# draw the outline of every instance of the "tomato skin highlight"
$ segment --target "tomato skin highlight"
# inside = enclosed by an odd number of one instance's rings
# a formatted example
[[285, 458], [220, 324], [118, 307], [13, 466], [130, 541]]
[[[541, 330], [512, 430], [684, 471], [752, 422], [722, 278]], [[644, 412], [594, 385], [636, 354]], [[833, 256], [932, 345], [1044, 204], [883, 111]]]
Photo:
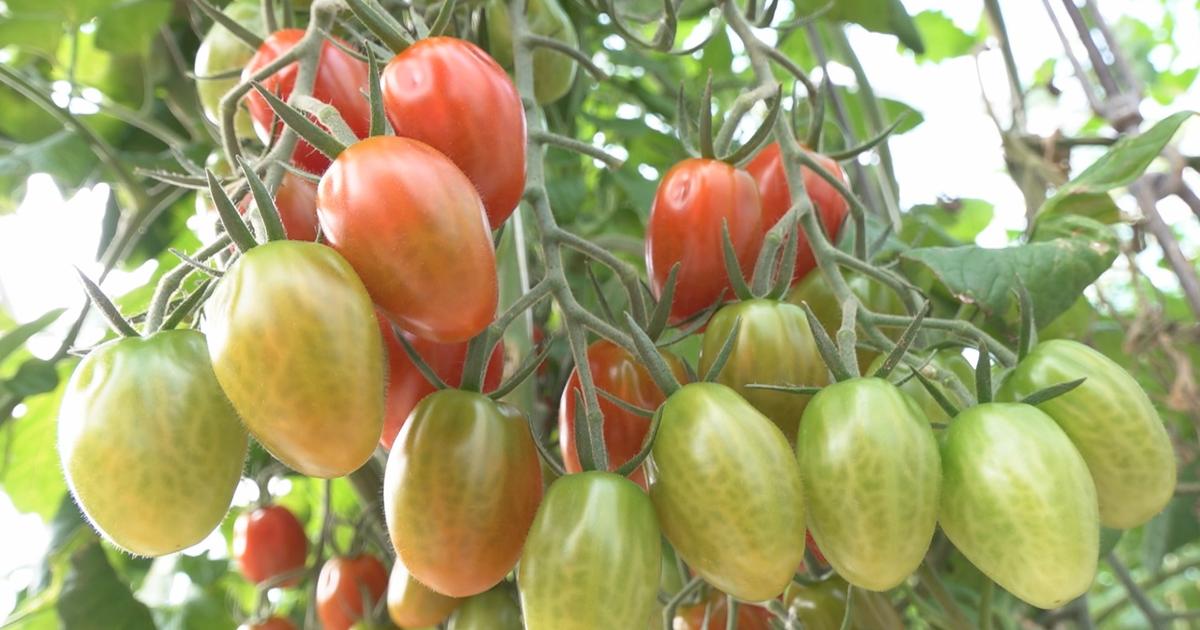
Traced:
[[318, 188], [318, 215], [322, 231], [331, 246], [349, 260], [376, 303], [395, 323], [417, 336], [441, 343], [463, 342], [480, 333], [492, 320], [499, 302], [495, 250], [478, 194], [464, 175], [446, 157], [428, 145], [406, 138], [379, 136], [360, 141], [343, 151], [322, 178]]
[[678, 163], [668, 171], [659, 184], [651, 211], [646, 233], [645, 250], [647, 268], [651, 286], [656, 297], [661, 295], [673, 265], [680, 264], [676, 289], [670, 311], [670, 323], [678, 323], [712, 305], [724, 291], [726, 300], [733, 298], [722, 255], [722, 226], [727, 223], [742, 274], [750, 277], [763, 239], [760, 223], [761, 209], [757, 187], [749, 174], [717, 160], [705, 159], [688, 159]]
[[661, 537], [652, 502], [635, 483], [612, 473], [593, 471], [562, 476], [551, 485], [533, 523], [519, 565], [517, 578], [526, 630], [600, 630], [612, 628], [635, 628], [644, 623], [654, 608], [661, 571]]
[[250, 249], [227, 270], [206, 306], [208, 346], [217, 378], [252, 435], [277, 459], [297, 471], [313, 477], [334, 478], [355, 471], [370, 457], [382, 431], [384, 378], [383, 344], [370, 299], [350, 265], [332, 249], [320, 244], [295, 241], [275, 241]]
[[[592, 343], [587, 350], [588, 363], [595, 386], [626, 402], [642, 408], [656, 410], [665, 399], [645, 367], [634, 356], [610, 341], [601, 339]], [[609, 470], [614, 470], [639, 453], [650, 427], [650, 419], [627, 411], [601, 396], [598, 401], [604, 420], [604, 436], [609, 459]], [[577, 473], [582, 471], [575, 440], [575, 392], [580, 390], [578, 371], [573, 368], [559, 402], [559, 443], [566, 471], [570, 473]], [[687, 377], [681, 361], [671, 353], [661, 352], [679, 381], [685, 382]], [[643, 468], [639, 467], [628, 477], [643, 488], [647, 487]]]
[[924, 558], [936, 528], [941, 480], [941, 463], [936, 440], [929, 423], [912, 399], [886, 380], [875, 378], [856, 378], [827, 386], [814, 396], [803, 416], [796, 451], [805, 482], [809, 528], [826, 559], [841, 577], [864, 590], [883, 591], [895, 587], [916, 570]]
[[804, 556], [804, 504], [800, 469], [782, 431], [728, 387], [714, 383], [692, 383], [679, 388], [661, 407], [660, 427], [651, 453], [650, 492], [664, 534], [688, 565], [712, 585], [742, 601], [764, 601], [782, 593]]
[[495, 402], [480, 394], [458, 390], [441, 390], [420, 401], [397, 437], [387, 463], [384, 482], [385, 515], [397, 554], [412, 576], [435, 591], [455, 598], [479, 594], [500, 582], [516, 563], [542, 495], [541, 467], [526, 419], [514, 406]]
[[399, 626], [406, 628], [414, 628], [437, 625], [446, 620], [461, 603], [458, 599], [446, 596], [433, 591], [412, 577], [401, 562], [394, 562], [387, 590], [387, 606], [390, 619]]
[[380, 561], [372, 555], [361, 554], [356, 556], [333, 557], [323, 565], [318, 578], [316, 593], [316, 604], [317, 612], [325, 630], [347, 630], [364, 617], [364, 591], [372, 604], [383, 598], [388, 584], [388, 572]]
[[[307, 555], [308, 540], [301, 523], [289, 509], [280, 505], [271, 505], [251, 509], [240, 514], [235, 522], [232, 543], [234, 556], [243, 575], [251, 582], [260, 584], [281, 576], [297, 572], [305, 567]], [[291, 587], [299, 584], [302, 577], [298, 575], [277, 584], [283, 587]]]
[[[312, 97], [335, 107], [352, 131], [360, 138], [368, 136], [370, 121], [370, 107], [365, 95], [368, 90], [368, 65], [349, 55], [328, 40], [322, 44]], [[303, 29], [283, 29], [269, 35], [247, 64], [241, 79], [246, 80], [294, 47], [304, 35]], [[257, 134], [265, 143], [270, 139], [273, 120], [277, 130], [282, 127], [264, 97], [253, 89], [245, 97]], [[303, 140], [298, 138], [292, 159], [296, 165], [312, 173], [320, 174], [330, 165], [329, 158]], [[299, 73], [299, 64], [292, 63], [262, 81], [263, 87], [285, 101], [290, 97]], [[353, 47], [339, 40], [347, 48]]]
[[448, 625], [448, 630], [524, 630], [521, 618], [521, 612], [516, 602], [504, 586], [499, 586], [467, 599], [452, 616]]
[[828, 382], [828, 372], [821, 358], [804, 311], [796, 305], [769, 300], [756, 299], [738, 302], [724, 306], [716, 312], [704, 333], [699, 366], [700, 374], [706, 374], [719, 354], [736, 322], [740, 321], [738, 334], [727, 362], [716, 380], [732, 388], [780, 428], [790, 443], [794, 443], [801, 417], [811, 397], [782, 392], [750, 388], [750, 384], [825, 386]]
[[944, 434], [941, 447], [944, 477], [939, 522], [951, 542], [979, 569], [1004, 589], [1031, 605], [1047, 609], [1060, 606], [1086, 592], [1095, 578], [1099, 548], [1099, 520], [1095, 487], [1084, 460], [1064, 432], [1048, 415], [1029, 405], [1013, 403], [990, 403], [971, 407], [958, 415]]
[[[387, 345], [388, 377], [385, 421], [380, 444], [386, 449], [390, 450], [398, 433], [414, 407], [426, 396], [435, 392], [437, 388], [428, 381], [408, 356], [387, 319], [383, 314], [379, 315], [381, 333]], [[406, 339], [445, 383], [451, 387], [457, 387], [461, 384], [468, 343], [441, 344], [423, 339], [409, 333], [403, 333]], [[500, 386], [504, 368], [504, 350], [502, 344], [497, 344], [489, 360], [483, 387], [484, 392]]]
[[[778, 142], [773, 142], [757, 154], [746, 167], [758, 186], [762, 205], [762, 228], [764, 232], [773, 227], [792, 205], [791, 196]], [[848, 202], [832, 185], [805, 165], [801, 170], [806, 192], [813, 205], [830, 241], [836, 243], [848, 211]], [[800, 280], [816, 268], [816, 260], [808, 239], [801, 228], [793, 277], [793, 282]], [[845, 181], [845, 176], [837, 161], [819, 154], [809, 152], [819, 163], [840, 180]]]
[[1051, 340], [1040, 343], [1022, 360], [1005, 380], [998, 395], [1001, 400], [1015, 401], [1049, 386], [1086, 377], [1085, 381], [1073, 390], [1037, 406], [1057, 422], [1082, 455], [1096, 484], [1101, 523], [1107, 527], [1125, 529], [1141, 526], [1162, 510], [1174, 495], [1176, 483], [1176, 461], [1172, 443], [1154, 406], [1139, 384], [1121, 366], [1099, 352], [1083, 344], [1068, 340]]
[[137, 556], [159, 556], [198, 544], [220, 524], [230, 505], [247, 454], [247, 436], [226, 396], [222, 393], [206, 353], [204, 335], [192, 330], [169, 330], [143, 338], [121, 338], [96, 347], [79, 363], [67, 384], [58, 415], [58, 450], [69, 489], [90, 523], [111, 543]]
[[[707, 602], [700, 602], [691, 606], [679, 607], [673, 625], [674, 630], [703, 630], [705, 614], [708, 607], [708, 630], [727, 630], [728, 604], [724, 594], [714, 590], [709, 597], [710, 607]], [[774, 617], [767, 608], [742, 602], [738, 605], [737, 616], [737, 630], [770, 630], [769, 620]], [[662, 627], [660, 622], [654, 627]], [[809, 627], [804, 625], [805, 630]]]
[[526, 135], [525, 112], [515, 85], [496, 61], [473, 43], [450, 37], [428, 37], [418, 41], [394, 57], [381, 72], [381, 82], [384, 110], [397, 136], [420, 140], [444, 154], [463, 171], [478, 190], [493, 230], [498, 228], [515, 209], [524, 192]]

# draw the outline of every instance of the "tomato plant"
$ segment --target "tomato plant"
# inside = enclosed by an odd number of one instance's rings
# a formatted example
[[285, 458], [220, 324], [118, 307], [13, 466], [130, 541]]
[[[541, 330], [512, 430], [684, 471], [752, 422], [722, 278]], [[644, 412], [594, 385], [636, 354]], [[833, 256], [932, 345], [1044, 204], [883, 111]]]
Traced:
[[253, 248], [241, 256], [223, 276], [208, 304], [206, 327], [208, 347], [216, 377], [251, 434], [280, 461], [301, 473], [319, 477], [338, 477], [358, 469], [370, 456], [382, 432], [384, 377], [383, 343], [368, 294], [347, 261], [327, 246], [294, 241], [277, 241]]
[[[652, 612], [658, 591], [661, 553], [660, 533], [652, 502], [637, 485], [612, 473], [592, 471], [562, 476], [551, 485], [533, 523], [522, 554], [517, 577], [526, 630], [563, 630], [601, 628], [636, 628], [644, 624]], [[595, 593], [607, 593], [607, 601], [599, 601]]]
[[[645, 367], [629, 352], [607, 340], [597, 340], [588, 347], [588, 361], [595, 386], [625, 402], [644, 409], [655, 410], [665, 399]], [[640, 452], [650, 427], [650, 420], [622, 408], [612, 401], [600, 397], [599, 404], [604, 419], [604, 438], [609, 457], [610, 470], [614, 470]], [[574, 474], [582, 470], [575, 443], [576, 397], [580, 389], [578, 371], [573, 369], [560, 399], [558, 412], [559, 444], [566, 470]], [[668, 353], [662, 353], [678, 379], [686, 379], [686, 374], [679, 359]], [[640, 467], [629, 476], [639, 485], [646, 487], [644, 470]]]
[[[912, 374], [912, 369], [908, 366], [899, 366], [892, 374], [889, 380], [895, 381], [899, 379], [897, 387], [917, 403], [922, 415], [932, 422], [942, 424], [948, 423], [951, 419], [943, 407], [939, 405], [923, 384]], [[975, 395], [975, 379], [974, 370], [957, 348], [947, 348], [933, 353], [928, 359], [927, 365], [957, 378], [969, 394]], [[926, 368], [921, 368], [924, 376], [951, 402], [960, 407], [969, 405], [971, 401], [963, 399], [953, 388], [933, 379]], [[873, 360], [864, 373], [873, 375], [884, 363], [886, 356], [880, 355]]]
[[[823, 274], [819, 273], [810, 273], [792, 287], [785, 300], [798, 306], [807, 303], [822, 326], [831, 337], [835, 337], [841, 325], [841, 308], [839, 303]], [[846, 273], [846, 282], [851, 291], [864, 307], [880, 313], [897, 315], [905, 313], [903, 305], [898, 296], [887, 287], [860, 274]], [[860, 347], [855, 350], [861, 367], [868, 365], [879, 355], [875, 351]], [[892, 337], [898, 336], [898, 331], [888, 331]]]
[[679, 264], [678, 280], [670, 310], [671, 321], [677, 323], [695, 315], [716, 302], [724, 294], [725, 299], [732, 299], [731, 287], [722, 257], [723, 226], [727, 226], [740, 269], [745, 276], [749, 276], [762, 242], [761, 205], [756, 185], [748, 173], [719, 161], [707, 159], [687, 159], [673, 166], [663, 177], [657, 188], [646, 231], [645, 252], [647, 270], [654, 293], [660, 296], [674, 264]]
[[[365, 137], [369, 132], [370, 109], [365, 94], [368, 80], [366, 64], [352, 56], [330, 41], [325, 41], [322, 45], [315, 82], [312, 91], [313, 98], [331, 105], [339, 112], [351, 130], [359, 137]], [[242, 78], [246, 80], [294, 47], [305, 34], [302, 29], [283, 29], [269, 35], [246, 65]], [[252, 89], [245, 98], [257, 132], [265, 144], [280, 127], [280, 123], [273, 123], [275, 116], [265, 98]], [[292, 63], [261, 81], [263, 87], [286, 101], [290, 96], [299, 72], [298, 64]], [[292, 157], [296, 165], [312, 173], [320, 174], [330, 165], [329, 158], [304, 141], [299, 139]], [[349, 48], [348, 44], [339, 40], [341, 46]]]
[[[561, 52], [546, 48], [539, 48], [534, 52], [533, 61], [535, 95], [539, 104], [545, 105], [558, 100], [568, 93], [575, 79], [577, 62]], [[579, 43], [576, 31], [570, 19], [557, 0], [530, 0], [526, 5], [526, 18], [529, 30], [538, 36], [550, 38], [571, 47], [578, 47]], [[486, 4], [486, 19], [488, 30], [488, 50], [498, 63], [507, 68], [511, 68], [513, 44], [507, 3], [502, 0], [489, 0]]]
[[384, 597], [388, 584], [388, 572], [378, 558], [367, 554], [351, 556], [337, 556], [325, 561], [317, 581], [316, 600], [317, 614], [326, 630], [347, 630], [364, 616], [364, 605], [368, 608]]
[[445, 621], [462, 602], [458, 599], [445, 596], [430, 589], [413, 578], [401, 562], [395, 562], [389, 579], [386, 599], [389, 616], [392, 621], [401, 627], [412, 628], [436, 625]]
[[296, 574], [305, 567], [308, 545], [308, 539], [300, 522], [288, 508], [278, 505], [269, 505], [250, 509], [240, 514], [235, 522], [233, 538], [233, 553], [243, 574], [250, 582], [259, 583], [277, 580], [282, 577], [289, 576], [277, 585], [287, 587], [299, 585], [301, 576]]
[[500, 586], [468, 598], [451, 617], [447, 630], [524, 630], [519, 607], [507, 588]]
[[460, 170], [439, 152], [419, 141], [392, 137], [375, 137], [356, 143], [341, 153], [322, 179], [318, 188], [318, 215], [322, 231], [331, 246], [347, 258], [377, 304], [396, 324], [420, 337], [442, 343], [463, 342], [483, 330], [494, 318], [498, 297], [494, 248], [478, 194]]
[[143, 556], [158, 556], [180, 550], [200, 542], [218, 526], [228, 510], [246, 457], [247, 437], [216, 379], [205, 349], [204, 335], [194, 331], [164, 331], [145, 338], [124, 338], [94, 348], [74, 372], [66, 388], [58, 415], [58, 451], [69, 488], [91, 524], [109, 541], [128, 552]]
[[400, 431], [388, 460], [384, 485], [384, 507], [393, 542], [400, 560], [415, 578], [441, 594], [462, 597], [478, 594], [496, 585], [515, 565], [542, 495], [541, 469], [526, 419], [518, 409], [476, 393], [444, 389], [422, 399]]
[[385, 111], [397, 135], [421, 141], [443, 153], [462, 170], [478, 190], [492, 228], [498, 228], [515, 209], [524, 191], [525, 177], [525, 114], [516, 87], [500, 66], [487, 53], [468, 41], [447, 37], [433, 37], [421, 40], [394, 57], [384, 69], [381, 78]]
[[[208, 78], [244, 68], [256, 51], [221, 25], [214, 25], [203, 38], [197, 50], [193, 68], [196, 75], [196, 89], [203, 113], [211, 123], [220, 124], [219, 100], [238, 83], [238, 77], [220, 78]], [[244, 27], [261, 34], [261, 23], [258, 4], [247, 1], [234, 1], [225, 8], [224, 13]], [[234, 118], [238, 138], [254, 138], [255, 132], [248, 112], [240, 109]]]

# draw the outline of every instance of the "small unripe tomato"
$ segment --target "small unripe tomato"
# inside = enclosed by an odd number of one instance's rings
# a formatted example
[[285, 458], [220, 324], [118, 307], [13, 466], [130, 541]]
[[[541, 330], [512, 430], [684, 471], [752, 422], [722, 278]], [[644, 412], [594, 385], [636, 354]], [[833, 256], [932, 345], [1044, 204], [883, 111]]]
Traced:
[[[289, 509], [279, 504], [254, 508], [242, 513], [235, 522], [232, 545], [234, 555], [243, 574], [249, 581], [259, 584], [286, 575], [295, 573], [304, 568], [307, 555], [308, 541], [301, 523]], [[278, 583], [277, 586], [288, 587], [298, 585], [301, 577], [297, 575]]]

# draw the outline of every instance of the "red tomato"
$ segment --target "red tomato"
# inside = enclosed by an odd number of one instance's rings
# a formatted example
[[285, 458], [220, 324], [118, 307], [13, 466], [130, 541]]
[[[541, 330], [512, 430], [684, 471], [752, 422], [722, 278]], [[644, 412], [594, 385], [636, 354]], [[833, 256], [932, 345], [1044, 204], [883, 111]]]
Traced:
[[[350, 128], [361, 138], [369, 133], [370, 109], [366, 94], [368, 90], [368, 66], [340, 49], [328, 40], [322, 44], [317, 74], [312, 92], [312, 97], [336, 108]], [[283, 29], [268, 36], [244, 69], [242, 79], [248, 78], [296, 45], [305, 33], [300, 29]], [[271, 135], [274, 113], [263, 97], [252, 89], [245, 97], [258, 135], [266, 142]], [[299, 64], [293, 63], [262, 81], [263, 87], [286, 101], [290, 96], [299, 72]], [[330, 159], [302, 140], [297, 143], [293, 156], [294, 164], [314, 173], [322, 173], [329, 165]]]
[[[723, 262], [722, 247], [722, 224], [728, 223], [731, 238], [743, 275], [750, 276], [763, 238], [760, 220], [761, 210], [758, 189], [749, 174], [717, 160], [693, 158], [677, 163], [660, 182], [651, 212], [646, 237], [646, 257], [648, 272], [655, 294], [660, 296], [673, 264], [680, 263], [678, 282], [670, 312], [671, 323], [678, 323], [712, 305], [730, 285]], [[733, 295], [727, 290], [725, 298], [733, 299]]]
[[341, 153], [321, 179], [318, 189], [318, 216], [325, 238], [355, 269], [376, 304], [398, 325], [420, 337], [441, 343], [464, 342], [480, 332], [492, 321], [498, 302], [496, 259], [490, 230], [477, 192], [463, 173], [446, 157], [421, 141], [380, 135], [356, 143]]
[[[244, 512], [235, 520], [233, 540], [233, 551], [242, 572], [249, 581], [259, 584], [280, 576], [298, 571], [305, 566], [307, 554], [308, 540], [302, 525], [290, 510], [280, 505], [269, 505]], [[301, 581], [298, 576], [277, 584], [286, 587], [295, 586]]]
[[[766, 147], [745, 167], [757, 183], [762, 203], [762, 230], [767, 231], [791, 208], [791, 196], [782, 162], [779, 144], [775, 142]], [[848, 211], [848, 203], [835, 188], [818, 174], [807, 167], [802, 167], [802, 174], [806, 191], [817, 213], [831, 240], [836, 240]], [[801, 232], [793, 278], [797, 280], [808, 274], [816, 265], [814, 256], [807, 238]], [[844, 180], [844, 174], [839, 164], [834, 160], [819, 154], [810, 154], [829, 172]]]
[[[395, 438], [412, 410], [424, 397], [437, 391], [412, 362], [393, 332], [390, 322], [380, 314], [379, 319], [383, 336], [386, 341], [389, 365], [386, 410], [383, 434], [380, 441], [384, 448], [390, 450]], [[405, 337], [425, 361], [448, 386], [457, 387], [461, 384], [468, 343], [442, 344], [422, 339], [406, 332]], [[504, 355], [502, 344], [496, 344], [488, 364], [484, 384], [484, 392], [499, 387], [503, 374]]]
[[[598, 340], [590, 345], [587, 351], [588, 363], [596, 386], [628, 403], [655, 411], [665, 399], [645, 367], [624, 349], [607, 340]], [[609, 470], [614, 470], [639, 452], [650, 426], [650, 419], [629, 412], [601, 396], [599, 402], [604, 419], [604, 438], [610, 461]], [[559, 443], [567, 472], [576, 473], [582, 470], [575, 443], [575, 392], [580, 389], [578, 371], [573, 369], [559, 403]], [[680, 381], [686, 380], [686, 373], [680, 361], [672, 355], [664, 353], [664, 357]], [[640, 467], [629, 476], [631, 480], [646, 488], [645, 471]]]
[[[737, 613], [737, 630], [769, 630], [769, 621], [773, 616], [765, 607], [739, 602]], [[691, 606], [681, 607], [677, 612], [674, 625], [675, 630], [699, 630], [704, 627], [706, 605], [705, 601]], [[709, 596], [710, 606], [708, 630], [726, 630], [727, 605], [726, 596], [715, 589]]]
[[272, 616], [261, 622], [252, 624], [242, 624], [237, 630], [296, 630], [295, 626], [289, 619], [282, 617]]
[[[275, 193], [275, 202], [284, 228], [290, 240], [315, 241], [317, 237], [317, 221], [316, 212], [317, 184], [286, 170]], [[238, 210], [244, 214], [253, 202], [253, 196], [249, 194], [238, 205]]]
[[498, 228], [516, 207], [524, 191], [526, 134], [524, 110], [517, 89], [503, 69], [485, 52], [470, 42], [450, 37], [433, 37], [420, 40], [393, 58], [381, 73], [381, 83], [385, 112], [397, 135], [422, 141], [445, 154], [468, 176], [480, 193], [492, 228]]
[[385, 594], [388, 581], [388, 572], [380, 561], [372, 555], [361, 554], [357, 556], [333, 557], [324, 564], [321, 570], [316, 592], [317, 612], [325, 630], [348, 630], [355, 622], [364, 617], [364, 593], [369, 596], [368, 605], [373, 607]]

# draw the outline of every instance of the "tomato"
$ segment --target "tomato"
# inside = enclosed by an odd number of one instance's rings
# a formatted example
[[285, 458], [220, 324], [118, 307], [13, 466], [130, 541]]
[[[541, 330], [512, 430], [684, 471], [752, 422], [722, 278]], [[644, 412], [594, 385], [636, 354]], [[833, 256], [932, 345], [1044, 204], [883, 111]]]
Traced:
[[[368, 136], [370, 123], [370, 106], [365, 95], [369, 89], [367, 64], [353, 57], [328, 40], [323, 42], [312, 92], [313, 98], [331, 105], [339, 112], [351, 130], [360, 138]], [[244, 81], [295, 46], [305, 33], [302, 29], [283, 29], [270, 34], [247, 64], [242, 76]], [[271, 138], [275, 115], [263, 96], [252, 89], [245, 98], [258, 135], [265, 143]], [[310, 172], [320, 174], [330, 165], [330, 159], [303, 140], [298, 140], [292, 159], [296, 165]], [[286, 101], [290, 96], [299, 72], [299, 64], [293, 63], [261, 82], [264, 88]], [[276, 122], [274, 128], [279, 129], [283, 123]], [[339, 40], [340, 44], [349, 48], [348, 44]]]
[[687, 159], [673, 166], [659, 183], [646, 232], [645, 250], [647, 270], [655, 296], [661, 295], [673, 265], [680, 264], [676, 289], [670, 311], [670, 322], [678, 323], [712, 305], [725, 290], [725, 299], [734, 299], [723, 261], [722, 226], [727, 223], [735, 253], [744, 276], [750, 277], [764, 236], [760, 228], [761, 207], [757, 188], [749, 174], [717, 160], [707, 159]]
[[[298, 572], [305, 567], [308, 542], [303, 526], [288, 508], [278, 505], [270, 505], [251, 509], [241, 514], [235, 522], [232, 543], [234, 556], [243, 575], [252, 582], [260, 584], [281, 576]], [[277, 584], [277, 586], [290, 587], [300, 583], [301, 576], [297, 575]]]
[[220, 524], [231, 503], [247, 452], [247, 435], [218, 384], [206, 352], [204, 336], [193, 330], [168, 330], [143, 338], [122, 338], [93, 349], [76, 368], [64, 391], [58, 417], [58, 450], [68, 486], [80, 508], [105, 539], [132, 554], [158, 557], [199, 543]]
[[470, 598], [453, 614], [448, 625], [448, 630], [523, 630], [521, 619], [521, 612], [516, 602], [505, 587], [497, 587]]
[[371, 455], [382, 431], [384, 378], [383, 343], [368, 294], [348, 263], [335, 251], [320, 244], [295, 241], [274, 241], [248, 250], [227, 270], [206, 306], [209, 353], [219, 382], [252, 435], [279, 461], [303, 474], [328, 479], [356, 471]]
[[[785, 300], [799, 306], [806, 302], [813, 311], [815, 316], [829, 335], [834, 338], [841, 325], [842, 316], [840, 303], [836, 299], [823, 273], [819, 272], [809, 274], [792, 288]], [[899, 297], [889, 288], [860, 274], [844, 273], [845, 279], [850, 289], [864, 307], [878, 313], [900, 315], [906, 312]], [[856, 351], [860, 367], [870, 364], [879, 353], [859, 347]], [[901, 333], [901, 329], [883, 329], [892, 339], [897, 339]]]
[[[674, 630], [727, 630], [728, 605], [726, 595], [714, 590], [706, 602], [701, 602], [691, 606], [681, 607], [677, 610], [673, 625]], [[740, 603], [737, 612], [737, 630], [770, 630], [769, 622], [774, 616], [764, 607], [744, 603]], [[707, 609], [708, 615], [708, 625], [704, 624]]]
[[390, 618], [396, 624], [405, 628], [413, 628], [436, 625], [446, 620], [460, 604], [460, 600], [437, 593], [414, 579], [401, 562], [395, 562], [388, 584], [387, 597], [387, 605]]
[[462, 170], [479, 191], [492, 228], [498, 228], [517, 206], [524, 192], [526, 135], [524, 110], [517, 89], [501, 67], [486, 53], [470, 42], [450, 37], [432, 37], [420, 40], [393, 58], [382, 71], [381, 82], [385, 112], [397, 135], [421, 141], [443, 153]]
[[735, 323], [740, 321], [738, 333], [727, 362], [716, 380], [732, 388], [778, 426], [790, 442], [794, 444], [800, 419], [810, 397], [783, 392], [749, 388], [750, 384], [825, 386], [828, 382], [828, 372], [818, 350], [804, 311], [793, 304], [757, 299], [726, 305], [716, 312], [704, 333], [700, 359], [700, 373], [707, 373], [729, 336]]
[[[569, 92], [576, 74], [577, 62], [569, 56], [545, 47], [537, 47], [533, 53], [534, 89], [538, 103], [544, 105], [557, 101]], [[574, 27], [566, 13], [556, 0], [530, 0], [526, 5], [526, 18], [528, 30], [533, 34], [555, 40], [574, 48], [579, 48], [579, 41]], [[489, 52], [503, 66], [511, 69], [513, 65], [513, 44], [511, 34], [510, 18], [505, 0], [490, 0], [486, 7]]]
[[500, 582], [516, 563], [542, 494], [541, 467], [527, 422], [520, 410], [477, 393], [448, 389], [427, 396], [415, 408], [399, 434], [387, 462], [384, 485], [384, 512], [398, 556], [414, 577], [437, 592], [454, 597], [464, 597], [483, 592]]
[[[889, 381], [904, 380], [898, 387], [916, 403], [922, 414], [931, 422], [945, 424], [950, 422], [950, 418], [925, 387], [913, 374], [911, 368], [902, 362], [889, 376]], [[975, 376], [974, 369], [956, 348], [947, 348], [933, 353], [927, 364], [955, 375], [971, 395], [975, 395]], [[938, 390], [960, 409], [973, 403], [973, 400], [965, 400], [956, 395], [953, 389], [934, 379], [933, 372], [922, 371], [922, 375], [932, 382]], [[878, 355], [863, 373], [870, 375], [880, 368], [886, 359], [886, 355]]]
[[1047, 609], [1060, 606], [1088, 591], [1096, 572], [1099, 549], [1099, 519], [1095, 486], [1084, 460], [1062, 429], [1045, 413], [1032, 406], [1013, 403], [987, 403], [960, 412], [945, 433], [941, 449], [944, 475], [939, 519], [943, 531], [964, 556], [996, 583], [1028, 604]]
[[316, 592], [316, 610], [325, 630], [347, 630], [364, 616], [364, 603], [370, 608], [384, 596], [388, 583], [388, 573], [384, 566], [376, 557], [366, 554], [353, 556], [336, 556], [326, 561], [320, 572]]
[[[386, 413], [383, 432], [380, 442], [384, 448], [390, 450], [397, 434], [413, 409], [420, 400], [437, 390], [411, 361], [386, 318], [380, 314], [379, 320], [382, 334], [387, 344], [388, 374]], [[441, 344], [425, 340], [408, 333], [403, 333], [406, 339], [445, 383], [451, 387], [458, 387], [462, 380], [462, 374], [467, 352], [467, 343]], [[502, 344], [497, 344], [489, 360], [483, 387], [484, 391], [492, 390], [500, 385], [504, 369], [504, 353]]]
[[498, 300], [495, 250], [478, 195], [464, 175], [447, 158], [429, 146], [410, 139], [382, 136], [358, 142], [340, 154], [318, 186], [318, 215], [325, 239], [351, 263], [377, 304], [398, 325], [420, 337], [442, 343], [464, 342], [483, 330], [493, 320]]
[[[848, 585], [846, 581], [834, 575], [818, 583], [809, 585], [794, 583], [789, 586], [783, 597], [790, 618], [799, 622], [805, 630], [840, 630], [846, 611], [846, 597]], [[885, 595], [859, 590], [853, 596], [853, 612], [850, 626], [851, 630], [878, 630], [888, 628], [904, 628], [904, 622], [892, 606]]]
[[653, 505], [644, 492], [634, 483], [613, 473], [592, 471], [563, 476], [552, 484], [539, 508], [521, 558], [517, 577], [526, 630], [582, 630], [606, 628], [634, 628], [644, 623], [654, 608], [660, 577], [661, 548], [660, 533]]
[[829, 566], [829, 562], [819, 548], [812, 536], [811, 531], [806, 531], [805, 541], [807, 550], [813, 555], [814, 559], [819, 566]]
[[1002, 400], [1017, 400], [1049, 386], [1086, 377], [1086, 381], [1074, 390], [1039, 405], [1064, 431], [1082, 455], [1095, 482], [1102, 525], [1126, 530], [1144, 524], [1163, 509], [1173, 496], [1176, 483], [1176, 463], [1172, 443], [1154, 406], [1141, 387], [1120, 365], [1088, 346], [1069, 340], [1052, 340], [1040, 343], [1020, 362], [1004, 382], [998, 396]]
[[[218, 23], [214, 23], [197, 48], [194, 64], [197, 91], [202, 111], [208, 120], [215, 124], [221, 124], [219, 105], [220, 99], [239, 82], [237, 77], [221, 79], [204, 79], [198, 77], [210, 77], [243, 68], [254, 54], [255, 50]], [[224, 8], [224, 14], [255, 34], [262, 35], [263, 26], [259, 3], [236, 1]], [[254, 138], [255, 134], [248, 112], [239, 109], [235, 117], [235, 130], [239, 138]]]
[[[588, 362], [595, 386], [630, 404], [650, 410], [656, 410], [665, 399], [647, 370], [635, 357], [619, 346], [606, 340], [592, 342], [587, 351]], [[609, 469], [614, 470], [639, 453], [650, 427], [650, 419], [627, 411], [607, 399], [599, 397], [600, 410], [604, 418], [603, 431], [610, 462]], [[580, 390], [578, 371], [573, 368], [559, 403], [559, 443], [567, 473], [576, 473], [582, 470], [575, 442], [575, 392]], [[684, 382], [687, 377], [681, 361], [673, 355], [663, 351], [662, 355], [678, 379]], [[629, 476], [639, 485], [646, 487], [644, 470], [640, 467]]]
[[272, 616], [259, 623], [247, 624], [242, 624], [237, 630], [296, 630], [296, 626], [291, 621], [284, 617]]
[[804, 508], [800, 469], [781, 431], [728, 386], [708, 382], [687, 384], [670, 396], [658, 412], [662, 414], [650, 461], [650, 493], [664, 534], [690, 567], [715, 587], [743, 601], [762, 601], [780, 595], [804, 557]]
[[[275, 194], [275, 203], [287, 236], [292, 240], [313, 241], [317, 240], [317, 225], [316, 208], [317, 184], [290, 172], [285, 171]], [[200, 230], [205, 240], [210, 240], [216, 236], [216, 226], [219, 222], [215, 206], [207, 193], [197, 193], [197, 211], [205, 225]], [[255, 203], [249, 194], [238, 203], [238, 210], [244, 215]]]
[[823, 554], [839, 575], [856, 586], [877, 592], [893, 588], [917, 569], [929, 547], [936, 527], [940, 486], [940, 462], [937, 443], [929, 423], [912, 399], [882, 378], [856, 378], [827, 386], [812, 398], [801, 422], [796, 454], [805, 480], [810, 531]]
[[[772, 228], [793, 204], [778, 142], [774, 142], [759, 152], [745, 168], [757, 183], [762, 205], [762, 228], [764, 232]], [[848, 211], [847, 201], [832, 185], [808, 167], [802, 167], [801, 171], [806, 192], [831, 242], [836, 242]], [[803, 278], [816, 268], [816, 261], [808, 239], [801, 231], [793, 277], [793, 281]], [[837, 161], [813, 152], [808, 152], [821, 166], [841, 180], [845, 180], [844, 173]]]

